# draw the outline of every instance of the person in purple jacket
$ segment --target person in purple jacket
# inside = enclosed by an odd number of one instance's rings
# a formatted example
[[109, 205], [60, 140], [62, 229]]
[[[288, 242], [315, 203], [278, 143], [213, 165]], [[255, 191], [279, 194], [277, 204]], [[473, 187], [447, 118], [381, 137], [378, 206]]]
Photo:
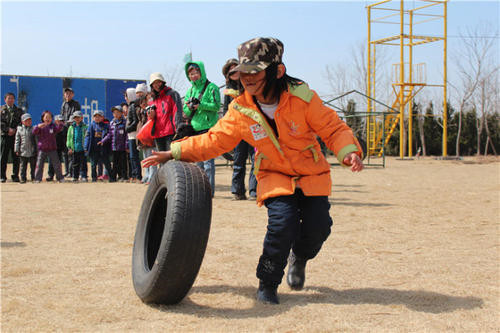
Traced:
[[47, 110], [44, 110], [41, 117], [42, 122], [33, 128], [33, 134], [37, 137], [38, 145], [37, 143], [38, 153], [35, 174], [35, 183], [40, 183], [42, 179], [43, 175], [44, 164], [47, 156], [56, 173], [57, 182], [64, 182], [64, 178], [61, 169], [61, 165], [57, 151], [56, 134], [63, 130], [63, 124], [56, 125], [52, 121], [53, 117], [51, 112]]
[[116, 179], [122, 182], [128, 181], [128, 163], [127, 159], [128, 147], [128, 134], [126, 131], [126, 120], [123, 114], [122, 107], [120, 105], [112, 107], [113, 118], [110, 123], [110, 131], [103, 140], [103, 144], [111, 140], [112, 158], [112, 179]]

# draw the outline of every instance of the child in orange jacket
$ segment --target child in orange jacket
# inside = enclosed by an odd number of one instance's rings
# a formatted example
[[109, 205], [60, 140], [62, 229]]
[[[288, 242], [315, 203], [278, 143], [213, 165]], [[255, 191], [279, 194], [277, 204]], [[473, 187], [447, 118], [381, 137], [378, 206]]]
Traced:
[[307, 260], [314, 258], [331, 232], [332, 221], [329, 212], [330, 207], [328, 196], [331, 192], [330, 166], [323, 154], [316, 138], [317, 134], [335, 154], [342, 165], [349, 166], [355, 172], [363, 170], [362, 151], [350, 128], [340, 119], [334, 111], [324, 106], [319, 96], [301, 81], [286, 74], [286, 68], [282, 62], [283, 44], [275, 38], [256, 38], [241, 44], [238, 48], [239, 63], [231, 72], [238, 73], [245, 92], [230, 104], [228, 111], [208, 133], [173, 142], [170, 151], [156, 152], [142, 162], [144, 167], [161, 163], [173, 159], [191, 162], [211, 159], [233, 149], [242, 139], [256, 148], [255, 171], [258, 180], [257, 191], [257, 203], [268, 208], [268, 226], [263, 249], [257, 268], [257, 276], [260, 281], [256, 299], [264, 303], [278, 304], [277, 288], [281, 282], [288, 259], [287, 283], [294, 290], [302, 290], [305, 280], [305, 268]]

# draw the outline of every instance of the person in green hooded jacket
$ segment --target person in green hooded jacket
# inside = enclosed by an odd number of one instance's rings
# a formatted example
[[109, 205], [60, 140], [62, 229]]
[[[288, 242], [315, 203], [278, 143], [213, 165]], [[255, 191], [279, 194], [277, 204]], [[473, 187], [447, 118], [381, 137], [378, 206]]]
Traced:
[[[186, 93], [184, 100], [183, 113], [185, 118], [189, 119], [196, 135], [202, 134], [206, 132], [218, 122], [218, 112], [221, 106], [220, 99], [220, 92], [218, 86], [207, 79], [203, 62], [198, 61], [196, 62], [190, 62], [186, 63], [185, 68], [186, 76], [192, 85]], [[215, 163], [213, 159], [201, 162], [197, 162], [197, 165], [204, 170], [208, 177], [212, 188], [212, 196], [214, 195], [215, 185]]]

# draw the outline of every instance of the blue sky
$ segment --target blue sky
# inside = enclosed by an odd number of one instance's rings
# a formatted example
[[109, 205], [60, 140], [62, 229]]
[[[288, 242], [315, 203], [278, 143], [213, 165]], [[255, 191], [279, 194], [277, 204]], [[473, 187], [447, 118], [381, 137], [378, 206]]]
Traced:
[[[365, 6], [373, 1], [338, 1], [304, 2], [292, 1], [266, 2], [259, 1], [247, 2], [233, 1], [173, 2], [169, 1], [135, 2], [130, 1], [80, 2], [67, 1], [45, 2], [38, 1], [25, 2], [1, 1], [1, 74], [37, 75], [137, 79], [147, 79], [150, 73], [156, 71], [167, 73], [181, 66], [185, 54], [192, 50], [193, 59], [204, 61], [209, 79], [220, 85], [224, 82], [220, 69], [227, 58], [236, 57], [236, 47], [242, 42], [257, 36], [272, 36], [281, 39], [285, 46], [284, 61], [290, 74], [305, 80], [321, 94], [328, 94], [329, 88], [324, 75], [326, 65], [345, 64], [352, 67], [351, 48], [367, 39], [367, 23]], [[460, 46], [458, 36], [459, 32], [482, 21], [489, 22], [498, 35], [499, 1], [452, 1], [448, 5], [449, 54]], [[431, 64], [440, 65], [440, 52], [432, 47], [422, 52], [423, 61], [429, 62], [428, 71], [436, 73]], [[419, 1], [406, 1], [409, 7], [423, 4]], [[398, 53], [398, 49], [394, 47], [391, 52]]]

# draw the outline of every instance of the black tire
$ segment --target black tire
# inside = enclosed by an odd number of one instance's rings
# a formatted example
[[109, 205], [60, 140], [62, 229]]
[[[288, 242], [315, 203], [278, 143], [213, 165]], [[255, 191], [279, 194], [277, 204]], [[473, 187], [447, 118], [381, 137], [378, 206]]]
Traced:
[[140, 299], [145, 303], [175, 304], [181, 301], [189, 291], [193, 284], [200, 268], [206, 248], [210, 229], [212, 204], [211, 188], [207, 177], [201, 169], [193, 164], [176, 161], [170, 161], [159, 169], [150, 184], [143, 201], [135, 234], [132, 261], [132, 277], [135, 290]]

